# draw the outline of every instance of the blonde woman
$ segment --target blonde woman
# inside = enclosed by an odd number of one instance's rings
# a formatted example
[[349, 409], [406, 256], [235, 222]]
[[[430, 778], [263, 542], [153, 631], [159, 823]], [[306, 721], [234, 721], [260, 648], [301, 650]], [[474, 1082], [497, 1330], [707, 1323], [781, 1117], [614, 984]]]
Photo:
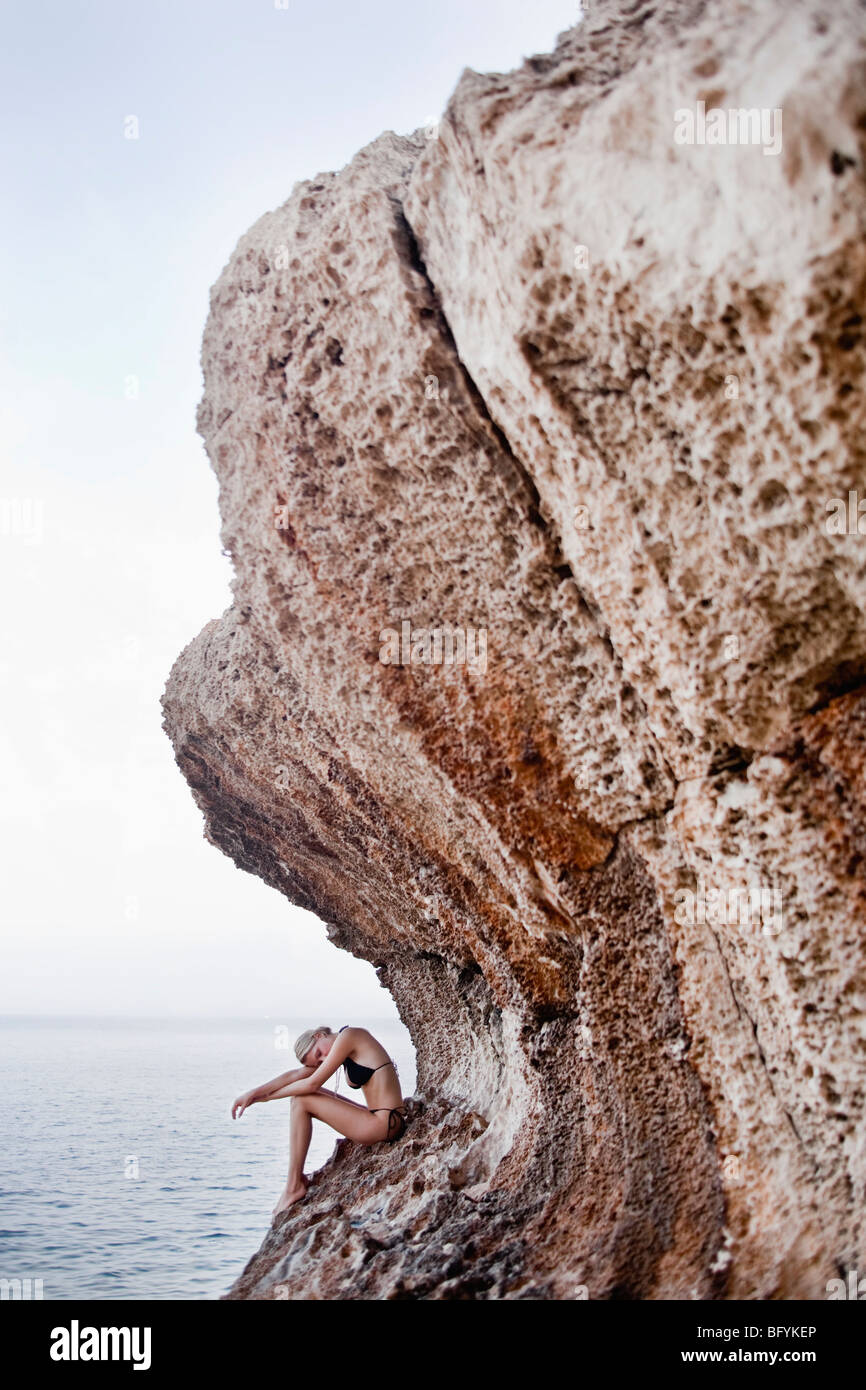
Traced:
[[[274, 1210], [274, 1216], [305, 1196], [308, 1182], [302, 1169], [311, 1142], [313, 1117], [321, 1120], [341, 1134], [361, 1144], [396, 1141], [404, 1134], [409, 1116], [403, 1102], [395, 1064], [375, 1037], [367, 1029], [345, 1026], [335, 1033], [328, 1026], [322, 1026], [302, 1033], [295, 1043], [295, 1053], [302, 1065], [239, 1097], [232, 1106], [232, 1116], [239, 1119], [248, 1106], [291, 1096], [292, 1104], [289, 1171], [286, 1186]], [[366, 1106], [323, 1088], [323, 1083], [343, 1065], [349, 1087], [363, 1090]]]

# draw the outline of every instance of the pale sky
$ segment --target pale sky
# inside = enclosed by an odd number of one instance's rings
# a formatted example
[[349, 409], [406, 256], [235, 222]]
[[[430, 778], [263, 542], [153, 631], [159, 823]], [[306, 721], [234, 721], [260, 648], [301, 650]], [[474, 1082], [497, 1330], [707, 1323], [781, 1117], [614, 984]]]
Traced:
[[[354, 1017], [397, 1017], [371, 966], [333, 948], [321, 923], [242, 870], [203, 839], [203, 821], [161, 729], [160, 697], [171, 665], [183, 646], [230, 604], [229, 563], [220, 553], [216, 482], [194, 425], [201, 386], [199, 354], [210, 289], [240, 237], [263, 212], [283, 204], [296, 180], [340, 167], [386, 128], [405, 134], [439, 115], [464, 67], [501, 72], [554, 45], [557, 34], [579, 19], [579, 5], [558, 0], [439, 0], [434, 4], [329, 0], [150, 0], [141, 4], [18, 2], [4, 7], [0, 92], [3, 119], [0, 332], [2, 471], [0, 478], [0, 587], [4, 641], [0, 656], [3, 887], [0, 1013], [308, 1016], [335, 1026]], [[128, 116], [138, 119], [139, 139], [123, 138]]]

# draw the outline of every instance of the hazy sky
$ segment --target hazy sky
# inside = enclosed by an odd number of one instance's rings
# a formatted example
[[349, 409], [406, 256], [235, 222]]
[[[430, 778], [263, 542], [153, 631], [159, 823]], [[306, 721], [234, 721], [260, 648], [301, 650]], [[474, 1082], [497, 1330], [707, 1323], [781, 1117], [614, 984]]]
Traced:
[[[229, 565], [220, 550], [216, 484], [194, 424], [201, 386], [199, 354], [210, 289], [239, 238], [262, 213], [285, 202], [295, 181], [342, 165], [386, 128], [406, 133], [439, 115], [463, 68], [505, 70], [546, 49], [579, 17], [578, 4], [553, 0], [439, 0], [434, 4], [332, 0], [190, 0], [4, 5], [4, 54], [0, 57], [5, 212], [0, 229], [0, 356], [3, 459], [0, 483], [0, 567], [4, 641], [0, 656], [3, 886], [0, 1012], [308, 1016], [337, 1027], [356, 1016], [397, 1016], [371, 967], [332, 947], [321, 923], [239, 869], [203, 839], [202, 820], [162, 731], [159, 701], [169, 669], [183, 646], [230, 603]], [[139, 139], [123, 138], [129, 116], [139, 120]]]

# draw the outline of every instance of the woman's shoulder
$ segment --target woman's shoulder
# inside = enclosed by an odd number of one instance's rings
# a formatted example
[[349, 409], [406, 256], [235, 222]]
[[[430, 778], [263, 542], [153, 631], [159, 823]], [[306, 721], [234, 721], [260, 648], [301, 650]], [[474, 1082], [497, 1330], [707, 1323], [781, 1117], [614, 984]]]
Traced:
[[347, 1025], [340, 1030], [340, 1034], [354, 1043], [361, 1041], [373, 1040], [372, 1035], [366, 1028], [352, 1025]]

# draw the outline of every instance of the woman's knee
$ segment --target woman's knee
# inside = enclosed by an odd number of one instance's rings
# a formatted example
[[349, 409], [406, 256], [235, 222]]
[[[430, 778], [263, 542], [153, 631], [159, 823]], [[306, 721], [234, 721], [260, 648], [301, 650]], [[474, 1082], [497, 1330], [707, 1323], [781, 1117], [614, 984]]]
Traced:
[[311, 1109], [313, 1100], [319, 1096], [333, 1096], [334, 1093], [324, 1088], [319, 1088], [315, 1091], [291, 1097], [291, 1102], [293, 1106], [299, 1109]]

